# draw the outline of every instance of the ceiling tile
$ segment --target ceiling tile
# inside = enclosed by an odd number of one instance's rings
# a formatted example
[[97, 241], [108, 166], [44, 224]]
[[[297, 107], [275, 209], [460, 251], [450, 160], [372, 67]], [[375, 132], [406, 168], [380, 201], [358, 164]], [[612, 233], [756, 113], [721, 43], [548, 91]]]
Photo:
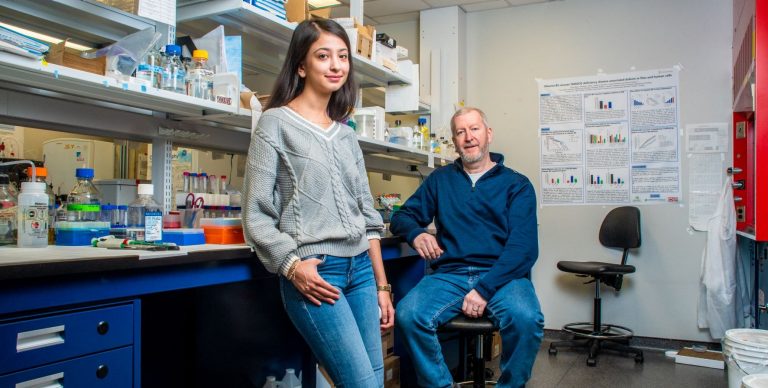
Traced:
[[509, 5], [506, 1], [502, 0], [495, 0], [493, 1], [487, 1], [480, 3], [466, 4], [461, 6], [464, 11], [469, 12], [475, 12], [496, 9], [509, 7]]
[[375, 1], [365, 1], [363, 9], [365, 15], [374, 18], [382, 16], [406, 13], [415, 12], [431, 8], [426, 3], [420, 0], [379, 0]]
[[419, 19], [419, 12], [412, 12], [408, 13], [398, 14], [392, 15], [380, 16], [375, 18], [378, 24], [385, 24], [396, 23], [415, 20], [418, 21]]
[[433, 7], [445, 7], [449, 6], [462, 5], [474, 3], [485, 2], [489, 0], [423, 0], [428, 4]]

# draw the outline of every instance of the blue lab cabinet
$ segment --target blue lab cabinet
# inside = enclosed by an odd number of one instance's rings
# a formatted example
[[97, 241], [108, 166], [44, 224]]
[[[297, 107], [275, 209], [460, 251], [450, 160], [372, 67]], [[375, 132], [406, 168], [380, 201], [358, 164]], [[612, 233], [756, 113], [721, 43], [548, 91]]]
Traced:
[[0, 319], [0, 388], [26, 386], [51, 386], [98, 387], [134, 387], [134, 372], [139, 372], [134, 367], [135, 352], [140, 348], [135, 335], [139, 301], [127, 301], [116, 304], [104, 304], [74, 309], [58, 310], [30, 315], [22, 315], [10, 318]]
[[[303, 371], [305, 387], [313, 387], [316, 361], [284, 312], [280, 298], [278, 277], [266, 271], [247, 246], [233, 246], [224, 250], [192, 251], [185, 255], [145, 259], [134, 257], [76, 259], [58, 262], [41, 260], [9, 265], [0, 264], [0, 388], [30, 386], [104, 387], [237, 386], [262, 386], [267, 375], [282, 375], [286, 367]], [[383, 239], [382, 251], [388, 276], [399, 300], [424, 274], [424, 264], [400, 239]]]

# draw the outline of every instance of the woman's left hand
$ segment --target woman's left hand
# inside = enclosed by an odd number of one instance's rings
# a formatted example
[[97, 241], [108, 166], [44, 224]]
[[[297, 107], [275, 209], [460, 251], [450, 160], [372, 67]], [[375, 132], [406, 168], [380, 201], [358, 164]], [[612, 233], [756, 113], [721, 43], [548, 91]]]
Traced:
[[382, 291], [378, 291], [378, 304], [381, 310], [380, 328], [382, 332], [394, 326], [395, 318], [395, 311], [391, 300], [391, 296], [390, 292]]

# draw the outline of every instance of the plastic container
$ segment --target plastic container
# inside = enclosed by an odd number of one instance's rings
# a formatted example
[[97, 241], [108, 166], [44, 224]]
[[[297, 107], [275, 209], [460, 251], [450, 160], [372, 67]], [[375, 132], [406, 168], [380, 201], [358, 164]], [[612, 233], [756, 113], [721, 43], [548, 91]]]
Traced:
[[163, 226], [164, 230], [167, 229], [181, 228], [182, 217], [179, 211], [171, 211], [163, 217]]
[[276, 377], [274, 376], [267, 376], [265, 383], [262, 388], [279, 388], [280, 386], [278, 382], [276, 381]]
[[208, 67], [208, 52], [205, 50], [193, 50], [193, 61], [191, 65], [191, 69], [188, 71], [186, 85], [187, 95], [208, 100], [213, 100], [213, 76], [214, 72]]
[[21, 187], [21, 192], [18, 198], [18, 210], [17, 214], [18, 220], [18, 246], [24, 248], [40, 248], [48, 246], [49, 199], [46, 189], [46, 183], [42, 182], [22, 182]]
[[206, 244], [206, 241], [203, 229], [178, 228], [176, 229], [163, 229], [163, 243], [174, 243], [179, 246], [196, 245]]
[[63, 221], [57, 223], [56, 234], [56, 245], [63, 246], [91, 246], [91, 240], [94, 238], [102, 237], [110, 234], [110, 224], [107, 222], [94, 221], [78, 222]]
[[284, 378], [280, 382], [280, 388], [301, 388], [301, 382], [297, 375], [295, 374], [295, 370], [291, 368], [287, 368]]
[[723, 353], [728, 369], [728, 383], [729, 388], [740, 388], [742, 385], [742, 381], [746, 376], [758, 374], [768, 373], [768, 331], [759, 329], [732, 329], [726, 331], [725, 335], [722, 341], [723, 349]]
[[749, 375], [742, 378], [741, 385], [744, 388], [768, 388], [768, 374], [755, 374], [753, 375]]
[[100, 191], [93, 185], [94, 170], [90, 168], [78, 168], [76, 171], [76, 177], [78, 181], [73, 190], [69, 193], [67, 203], [68, 220], [75, 221], [99, 221], [100, 206], [102, 197]]
[[241, 244], [245, 243], [242, 226], [232, 226], [210, 225], [201, 225], [204, 231], [205, 237], [205, 242], [208, 244]]
[[128, 214], [127, 231], [129, 238], [141, 241], [162, 241], [162, 209], [160, 205], [155, 202], [153, 197], [154, 187], [150, 184], [139, 184], [137, 189], [138, 195], [136, 200], [128, 206]]
[[16, 243], [17, 225], [17, 198], [10, 190], [10, 178], [6, 175], [0, 175], [0, 245], [10, 245]]

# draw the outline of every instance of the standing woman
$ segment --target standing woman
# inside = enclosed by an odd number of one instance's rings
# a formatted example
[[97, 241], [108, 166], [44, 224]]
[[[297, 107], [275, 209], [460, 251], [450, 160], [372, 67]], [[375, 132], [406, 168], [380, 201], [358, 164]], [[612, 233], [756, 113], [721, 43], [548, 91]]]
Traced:
[[301, 22], [294, 31], [286, 58], [268, 105], [252, 132], [245, 181], [244, 225], [246, 238], [268, 271], [279, 274], [282, 299], [287, 313], [318, 359], [326, 368], [337, 387], [383, 387], [383, 365], [380, 331], [394, 326], [394, 311], [381, 257], [380, 234], [383, 229], [382, 219], [373, 206], [362, 153], [353, 130], [340, 122], [348, 117], [355, 103], [356, 94], [349, 41], [344, 29], [333, 20], [315, 19]]

